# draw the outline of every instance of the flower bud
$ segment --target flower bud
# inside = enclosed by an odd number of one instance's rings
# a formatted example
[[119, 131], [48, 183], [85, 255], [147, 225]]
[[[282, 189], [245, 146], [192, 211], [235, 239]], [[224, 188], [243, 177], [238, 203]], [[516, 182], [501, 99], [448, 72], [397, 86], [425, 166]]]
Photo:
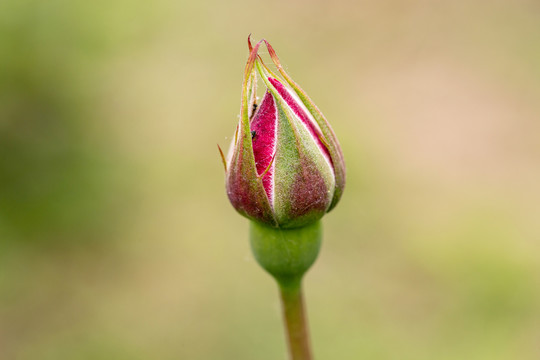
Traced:
[[[250, 53], [245, 70], [242, 91], [240, 120], [227, 159], [223, 158], [226, 170], [226, 188], [229, 199], [238, 212], [248, 218], [269, 226], [284, 228], [293, 228], [307, 225], [318, 220], [335, 206], [341, 197], [345, 183], [345, 165], [338, 141], [326, 119], [307, 95], [289, 76], [283, 69], [275, 52], [269, 43], [263, 39], [253, 47], [248, 39]], [[282, 78], [273, 73], [263, 62], [258, 55], [259, 46], [264, 42]], [[266, 91], [260, 105], [256, 104], [257, 72], [266, 86]]]

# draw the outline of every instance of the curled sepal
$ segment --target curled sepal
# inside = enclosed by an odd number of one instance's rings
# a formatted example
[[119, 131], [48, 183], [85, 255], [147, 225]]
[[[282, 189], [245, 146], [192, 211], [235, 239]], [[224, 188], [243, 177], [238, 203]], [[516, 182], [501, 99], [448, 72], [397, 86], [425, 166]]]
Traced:
[[250, 128], [249, 118], [251, 114], [249, 108], [254, 97], [252, 87], [255, 75], [253, 71], [254, 63], [257, 56], [257, 52], [261, 42], [259, 42], [253, 48], [248, 59], [245, 70], [242, 90], [242, 94], [240, 118], [236, 136], [231, 152], [230, 161], [227, 165], [226, 184], [227, 192], [229, 199], [236, 210], [243, 215], [254, 220], [277, 226], [270, 203], [263, 186], [262, 181], [258, 176], [253, 150], [252, 139]]

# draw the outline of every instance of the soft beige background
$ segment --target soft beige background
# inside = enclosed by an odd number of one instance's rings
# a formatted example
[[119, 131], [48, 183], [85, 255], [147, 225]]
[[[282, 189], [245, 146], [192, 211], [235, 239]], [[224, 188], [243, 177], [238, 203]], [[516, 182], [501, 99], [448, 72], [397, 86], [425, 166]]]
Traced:
[[288, 69], [326, 114], [342, 143], [348, 166], [348, 185], [341, 204], [325, 218], [325, 238], [321, 255], [305, 282], [316, 359], [439, 360], [530, 360], [540, 358], [540, 4], [536, 1], [329, 1], [203, 2], [179, 0], [133, 1], [4, 0], [0, 2], [0, 358], [10, 360], [139, 359], [215, 359], [256, 360], [286, 359], [276, 286], [253, 260], [248, 245], [246, 220], [236, 214], [226, 199], [216, 142], [226, 148], [236, 125], [248, 33], [270, 40]]

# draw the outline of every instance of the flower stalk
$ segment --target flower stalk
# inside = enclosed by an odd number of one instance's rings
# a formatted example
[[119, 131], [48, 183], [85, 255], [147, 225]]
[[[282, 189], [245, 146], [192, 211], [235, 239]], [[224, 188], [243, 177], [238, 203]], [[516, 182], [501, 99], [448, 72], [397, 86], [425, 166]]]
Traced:
[[278, 284], [281, 297], [283, 315], [287, 336], [288, 347], [291, 360], [312, 360], [307, 319], [302, 290], [302, 278], [306, 272], [316, 260], [320, 249], [322, 237], [321, 225], [319, 221], [304, 227], [292, 229], [277, 229], [251, 222], [250, 233], [251, 246], [253, 254], [258, 262], [268, 273], [274, 277]]
[[285, 324], [287, 335], [289, 353], [292, 360], [312, 360], [312, 354], [309, 337], [307, 319], [302, 289], [301, 282], [298, 282], [285, 285], [279, 284], [283, 311], [283, 316]]
[[[320, 249], [322, 236], [320, 219], [335, 207], [342, 195], [345, 184], [345, 164], [339, 143], [330, 125], [315, 104], [284, 70], [274, 49], [265, 39], [253, 45], [248, 37], [249, 56], [246, 64], [242, 89], [240, 118], [230, 150], [227, 158], [219, 148], [225, 169], [227, 194], [232, 205], [241, 214], [250, 220], [250, 241], [253, 254], [258, 262], [278, 283], [281, 297], [289, 351], [291, 360], [312, 360], [302, 288], [303, 276], [316, 260]], [[276, 74], [269, 69], [258, 54], [259, 49], [264, 43], [276, 68]], [[259, 76], [266, 88], [261, 102], [257, 103], [257, 80]]]

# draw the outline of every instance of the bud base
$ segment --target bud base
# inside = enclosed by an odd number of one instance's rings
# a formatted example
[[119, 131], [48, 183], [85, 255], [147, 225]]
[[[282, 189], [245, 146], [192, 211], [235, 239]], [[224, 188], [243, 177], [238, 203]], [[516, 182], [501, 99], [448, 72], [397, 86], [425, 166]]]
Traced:
[[302, 277], [315, 261], [318, 255], [320, 249], [322, 237], [322, 229], [321, 222], [317, 221], [304, 227], [289, 229], [274, 228], [251, 221], [250, 228], [250, 235], [251, 249], [258, 263], [279, 282], [281, 286], [286, 286], [289, 284], [299, 283]]

